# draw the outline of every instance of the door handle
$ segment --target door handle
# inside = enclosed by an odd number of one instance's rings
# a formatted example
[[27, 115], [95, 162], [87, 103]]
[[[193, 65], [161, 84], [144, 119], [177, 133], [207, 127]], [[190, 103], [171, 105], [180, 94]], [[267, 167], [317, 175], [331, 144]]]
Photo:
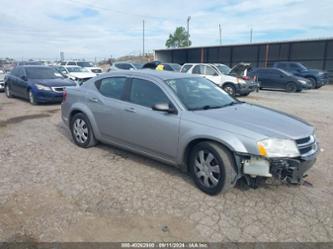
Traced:
[[128, 108], [123, 109], [127, 112], [134, 113], [136, 113], [135, 109], [132, 107]]
[[91, 102], [97, 103], [100, 101], [96, 98], [92, 97], [93, 98], [89, 98], [90, 103]]

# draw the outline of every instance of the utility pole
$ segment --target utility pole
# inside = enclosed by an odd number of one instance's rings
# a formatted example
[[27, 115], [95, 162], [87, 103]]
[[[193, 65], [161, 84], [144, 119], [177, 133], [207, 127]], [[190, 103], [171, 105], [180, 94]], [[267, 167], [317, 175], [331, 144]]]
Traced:
[[220, 41], [220, 45], [222, 45], [222, 28], [220, 23], [219, 26], [219, 35]]
[[187, 19], [187, 45], [189, 48], [190, 44], [189, 38], [190, 36], [190, 28], [189, 24], [191, 19], [191, 17], [190, 15]]
[[143, 38], [142, 36], [143, 40], [143, 56], [145, 56], [145, 20], [143, 20]]
[[251, 26], [250, 33], [250, 43], [252, 43], [253, 33], [253, 28]]

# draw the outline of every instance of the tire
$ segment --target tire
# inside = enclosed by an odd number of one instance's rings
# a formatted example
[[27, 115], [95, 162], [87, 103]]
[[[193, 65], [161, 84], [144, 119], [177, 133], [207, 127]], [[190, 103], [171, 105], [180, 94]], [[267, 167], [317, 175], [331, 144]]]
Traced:
[[94, 135], [89, 119], [82, 113], [76, 113], [71, 120], [70, 125], [70, 127], [73, 139], [76, 145], [83, 148], [87, 148], [95, 146], [97, 142]]
[[11, 90], [8, 84], [6, 84], [5, 87], [5, 93], [8, 98], [12, 98], [13, 96], [11, 92]]
[[292, 93], [296, 92], [297, 90], [297, 86], [294, 82], [290, 82], [288, 83], [287, 83], [286, 87], [286, 91]]
[[220, 145], [216, 143], [212, 142], [202, 142], [194, 146], [194, 147], [191, 151], [189, 161], [189, 171], [197, 187], [204, 192], [210, 195], [215, 195], [221, 192], [225, 192], [231, 188], [235, 185], [235, 181], [236, 173], [234, 169], [234, 161], [231, 153], [227, 149]]
[[31, 89], [28, 90], [28, 95], [29, 103], [32, 105], [37, 105], [37, 102], [35, 97]]
[[310, 78], [306, 78], [311, 82], [311, 89], [317, 89], [318, 87], [317, 88], [317, 83], [315, 79], [311, 77], [308, 77]]
[[234, 85], [230, 84], [226, 84], [224, 85], [223, 85], [222, 89], [230, 95], [234, 97], [236, 94], [236, 89]]

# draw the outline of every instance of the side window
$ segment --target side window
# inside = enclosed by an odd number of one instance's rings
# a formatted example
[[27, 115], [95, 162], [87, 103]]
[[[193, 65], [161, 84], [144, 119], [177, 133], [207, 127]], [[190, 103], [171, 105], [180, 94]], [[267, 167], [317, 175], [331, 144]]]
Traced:
[[164, 66], [164, 70], [169, 71], [174, 71], [171, 66], [167, 64], [163, 64]]
[[157, 85], [152, 82], [140, 79], [133, 79], [129, 98], [129, 101], [133, 103], [151, 108], [152, 107], [156, 104], [159, 103], [168, 103], [170, 102], [166, 95], [163, 92]]
[[107, 97], [118, 99], [120, 99], [122, 98], [127, 78], [123, 77], [112, 77], [108, 78], [105, 78], [96, 82], [95, 84], [97, 88], [101, 94]]
[[281, 63], [279, 63], [278, 65], [278, 69], [279, 68], [286, 70], [287, 68], [287, 64]]
[[184, 65], [181, 70], [181, 72], [185, 73], [189, 71], [188, 70], [193, 66], [191, 65]]
[[206, 66], [206, 71], [205, 75], [216, 76], [218, 76], [218, 74], [215, 69], [214, 69], [210, 66]]
[[297, 64], [289, 64], [290, 69], [293, 71], [299, 71], [300, 68], [299, 67]]
[[11, 70], [10, 74], [17, 77], [18, 73], [17, 75], [18, 71], [18, 68], [17, 67], [15, 68], [12, 70]]
[[68, 65], [73, 66], [76, 66], [76, 62], [68, 62], [67, 66]]
[[197, 65], [193, 68], [192, 73], [195, 74], [204, 74], [204, 69], [203, 65]]

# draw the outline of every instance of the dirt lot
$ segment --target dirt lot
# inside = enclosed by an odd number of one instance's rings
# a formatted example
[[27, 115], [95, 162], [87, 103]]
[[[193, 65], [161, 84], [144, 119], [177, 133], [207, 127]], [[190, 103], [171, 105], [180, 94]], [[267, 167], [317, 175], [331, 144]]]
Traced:
[[211, 197], [199, 191], [192, 183], [189, 177], [173, 168], [151, 160], [104, 145], [89, 149], [81, 149], [72, 143], [69, 133], [61, 122], [59, 105], [32, 106], [27, 102], [16, 99], [7, 99], [3, 93], [0, 94], [0, 241], [26, 240], [41, 241], [172, 241], [178, 240], [215, 241], [333, 241], [333, 166], [332, 162], [333, 136], [333, 86], [328, 86], [323, 89], [294, 94], [264, 91], [252, 95], [241, 100], [264, 105], [302, 117], [317, 127], [317, 135], [321, 141], [322, 151], [316, 164], [311, 170], [307, 179], [310, 184], [297, 187], [275, 184], [263, 184], [256, 190], [248, 190], [238, 187], [223, 195]]

